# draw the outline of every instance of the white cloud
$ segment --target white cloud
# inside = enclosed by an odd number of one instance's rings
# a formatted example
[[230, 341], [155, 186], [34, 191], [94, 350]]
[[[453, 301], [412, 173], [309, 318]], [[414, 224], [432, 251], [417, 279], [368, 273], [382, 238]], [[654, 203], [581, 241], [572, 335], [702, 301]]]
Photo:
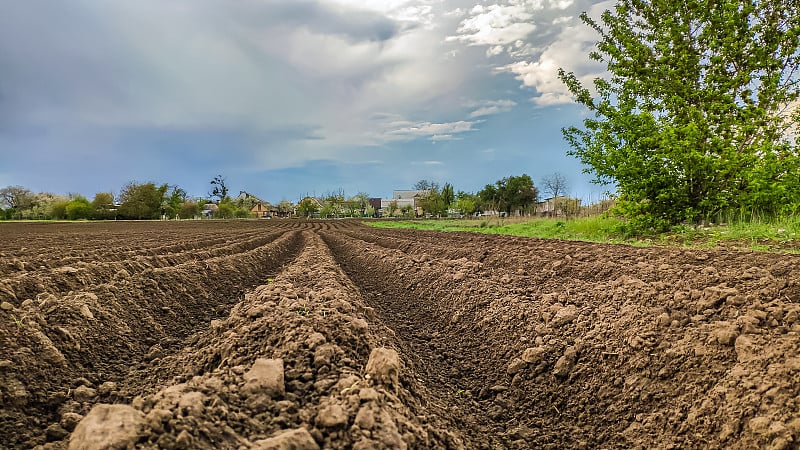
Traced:
[[550, 5], [554, 8], [563, 10], [573, 5], [574, 1], [572, 0], [550, 0]]
[[[542, 25], [549, 26], [564, 22], [557, 22], [553, 19], [547, 20], [551, 16], [574, 6], [574, 0], [506, 0], [506, 1], [485, 6], [478, 4], [471, 9], [468, 17], [462, 20], [457, 30], [457, 35], [448, 37], [448, 41], [458, 41], [473, 45], [486, 45], [494, 47], [486, 52], [488, 56], [495, 56], [500, 53], [496, 46], [509, 44], [526, 40]], [[521, 45], [515, 45], [518, 49]]]
[[463, 140], [463, 138], [454, 136], [449, 134], [446, 134], [442, 135], [434, 135], [429, 138], [429, 140], [434, 142], [445, 141]]
[[462, 17], [468, 13], [464, 10], [460, 8], [456, 8], [456, 9], [449, 11], [445, 12], [444, 15], [446, 17]]
[[[567, 72], [572, 71], [586, 86], [590, 86], [593, 79], [604, 74], [605, 70], [602, 65], [588, 59], [588, 55], [594, 48], [597, 36], [593, 30], [581, 23], [573, 24], [563, 28], [560, 34], [548, 45], [541, 52], [538, 57], [533, 60], [520, 60], [498, 68], [499, 71], [505, 71], [513, 73], [522, 82], [523, 86], [533, 87], [538, 95], [532, 99], [535, 104], [541, 106], [569, 103], [573, 101], [571, 94], [563, 83], [558, 77], [558, 68], [564, 68]], [[595, 5], [591, 13], [594, 17], [609, 5], [605, 4]]]
[[486, 51], [486, 56], [488, 57], [497, 56], [501, 54], [505, 51], [504, 47], [501, 45], [494, 45], [496, 46], [489, 47]]
[[451, 139], [454, 134], [462, 133], [474, 130], [473, 126], [480, 122], [474, 121], [455, 121], [457, 122], [442, 123], [420, 122], [413, 123], [409, 122], [392, 122], [388, 124], [388, 128], [385, 133], [389, 136], [395, 136], [402, 139], [413, 139], [417, 137], [428, 136], [432, 138], [438, 136], [437, 140], [446, 140], [449, 135]]
[[532, 12], [525, 4], [507, 5], [494, 4], [487, 7], [476, 5], [471, 12], [472, 16], [462, 21], [457, 31], [459, 35], [448, 37], [448, 40], [464, 42], [470, 45], [505, 45], [526, 37], [537, 28], [530, 20], [534, 17]]
[[432, 4], [436, 2], [429, 0], [372, 0], [368, 1], [360, 0], [327, 0], [328, 2], [350, 10], [359, 9], [367, 10], [379, 13], [395, 20], [403, 21], [427, 25], [431, 25], [434, 17]]
[[[509, 72], [522, 82], [522, 86], [535, 89], [534, 104], [544, 106], [572, 102], [572, 96], [557, 76], [559, 67], [575, 73], [584, 83], [603, 73], [603, 68], [589, 60], [588, 53], [593, 50], [598, 37], [592, 29], [582, 24], [577, 18], [580, 13], [588, 10], [591, 17], [598, 18], [601, 12], [611, 6], [611, 0], [599, 3], [595, 0], [496, 0], [494, 4], [475, 5], [460, 23], [456, 34], [448, 37], [448, 42], [459, 42], [471, 46], [486, 46], [485, 56], [499, 62], [493, 67], [497, 73]], [[470, 118], [495, 113], [498, 108], [487, 106], [472, 112]]]
[[487, 102], [482, 106], [475, 110], [470, 113], [470, 117], [472, 118], [491, 115], [510, 111], [516, 104], [516, 102], [509, 100], [497, 100]]

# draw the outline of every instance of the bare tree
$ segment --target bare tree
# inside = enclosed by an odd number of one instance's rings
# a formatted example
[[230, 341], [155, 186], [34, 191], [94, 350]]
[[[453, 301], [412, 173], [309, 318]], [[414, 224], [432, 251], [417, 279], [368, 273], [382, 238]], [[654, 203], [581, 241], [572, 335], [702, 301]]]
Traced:
[[29, 190], [21, 186], [7, 186], [7, 187], [0, 189], [0, 203], [4, 203], [11, 208], [16, 209], [27, 209], [33, 207], [36, 201], [36, 196]]
[[543, 191], [552, 198], [556, 198], [565, 194], [568, 188], [566, 177], [560, 173], [556, 172], [549, 176], [543, 178], [542, 183]]
[[225, 179], [222, 175], [218, 175], [209, 183], [214, 186], [213, 190], [210, 192], [210, 196], [214, 197], [218, 197], [220, 202], [225, 201], [228, 197], [228, 188], [225, 183]]
[[439, 187], [438, 183], [424, 179], [422, 179], [415, 183], [414, 188], [416, 190], [437, 190], [440, 188]]

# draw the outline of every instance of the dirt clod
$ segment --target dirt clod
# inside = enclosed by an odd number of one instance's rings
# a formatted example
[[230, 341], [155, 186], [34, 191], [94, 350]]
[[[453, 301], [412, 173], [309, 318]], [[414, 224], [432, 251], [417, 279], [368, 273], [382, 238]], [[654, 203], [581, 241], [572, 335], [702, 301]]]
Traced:
[[144, 424], [144, 414], [127, 405], [98, 404], [79, 422], [71, 436], [69, 446], [69, 450], [91, 450], [124, 449], [132, 445], [136, 440]]
[[254, 442], [254, 450], [319, 450], [319, 446], [314, 440], [310, 433], [304, 428], [298, 428], [281, 432], [274, 436], [268, 439], [260, 440]]
[[316, 418], [316, 425], [326, 428], [334, 428], [347, 425], [348, 420], [348, 416], [343, 407], [337, 404], [329, 405], [320, 410]]
[[90, 401], [97, 396], [97, 391], [94, 389], [83, 385], [73, 390], [73, 397], [76, 401], [81, 403]]
[[310, 449], [676, 448], [793, 449], [800, 438], [798, 409], [800, 362], [800, 257], [755, 252], [634, 247], [471, 234], [375, 229], [351, 221], [259, 221], [101, 222], [86, 224], [0, 224], [4, 244], [0, 262], [0, 346], [0, 447], [57, 450], [72, 448], [211, 449], [291, 448]]
[[372, 377], [376, 382], [384, 384], [388, 386], [397, 386], [401, 364], [397, 351], [389, 348], [374, 348], [370, 354], [366, 367], [366, 373]]
[[272, 359], [258, 358], [255, 362], [250, 370], [244, 374], [245, 383], [241, 391], [246, 395], [252, 395], [262, 393], [266, 394], [270, 396], [279, 397], [283, 395], [285, 391], [284, 378], [284, 364], [282, 359]]

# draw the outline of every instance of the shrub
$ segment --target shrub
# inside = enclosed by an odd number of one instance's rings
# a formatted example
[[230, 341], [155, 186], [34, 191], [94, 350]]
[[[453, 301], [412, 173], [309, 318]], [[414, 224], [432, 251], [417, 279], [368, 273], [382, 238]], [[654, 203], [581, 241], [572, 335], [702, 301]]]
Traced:
[[88, 219], [92, 217], [94, 212], [94, 209], [88, 199], [82, 196], [77, 196], [66, 204], [65, 209], [67, 219], [71, 220]]

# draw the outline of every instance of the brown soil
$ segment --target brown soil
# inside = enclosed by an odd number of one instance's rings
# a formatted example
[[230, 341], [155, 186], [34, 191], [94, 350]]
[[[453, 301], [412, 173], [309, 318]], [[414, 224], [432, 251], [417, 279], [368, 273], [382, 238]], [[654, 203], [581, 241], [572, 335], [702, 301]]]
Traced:
[[284, 221], [47, 224], [0, 224], [0, 424], [0, 448], [356, 448], [759, 448], [788, 449], [800, 447], [800, 257], [735, 250], [713, 251], [634, 247], [468, 234], [371, 229], [353, 222]]

